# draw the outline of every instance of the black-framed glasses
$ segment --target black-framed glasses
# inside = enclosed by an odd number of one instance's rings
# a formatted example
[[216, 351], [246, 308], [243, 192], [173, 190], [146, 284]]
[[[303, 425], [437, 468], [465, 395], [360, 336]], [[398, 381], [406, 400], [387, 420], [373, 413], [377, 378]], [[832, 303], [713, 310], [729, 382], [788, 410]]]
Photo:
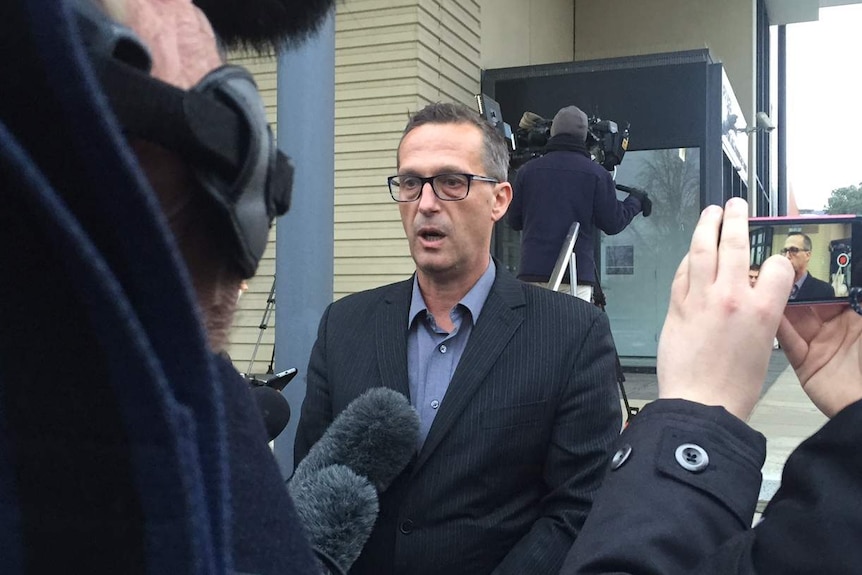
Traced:
[[412, 175], [398, 175], [387, 178], [390, 194], [393, 200], [400, 202], [412, 202], [418, 200], [426, 183], [430, 183], [433, 192], [438, 199], [446, 201], [456, 201], [465, 199], [469, 193], [471, 181], [477, 181], [499, 183], [498, 179], [478, 175], [462, 173], [446, 173], [428, 177], [423, 177]]
[[780, 250], [781, 255], [785, 255], [789, 253], [796, 256], [800, 252], [809, 252], [810, 250], [805, 249], [794, 246], [785, 247]]

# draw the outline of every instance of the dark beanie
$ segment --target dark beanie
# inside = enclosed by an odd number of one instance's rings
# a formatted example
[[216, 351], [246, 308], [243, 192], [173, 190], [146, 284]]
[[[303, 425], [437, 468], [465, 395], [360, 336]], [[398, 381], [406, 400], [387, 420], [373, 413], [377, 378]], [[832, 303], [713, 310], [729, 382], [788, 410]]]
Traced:
[[550, 133], [552, 137], [558, 134], [569, 134], [582, 141], [586, 140], [588, 121], [586, 114], [576, 106], [568, 106], [560, 110], [553, 119]]

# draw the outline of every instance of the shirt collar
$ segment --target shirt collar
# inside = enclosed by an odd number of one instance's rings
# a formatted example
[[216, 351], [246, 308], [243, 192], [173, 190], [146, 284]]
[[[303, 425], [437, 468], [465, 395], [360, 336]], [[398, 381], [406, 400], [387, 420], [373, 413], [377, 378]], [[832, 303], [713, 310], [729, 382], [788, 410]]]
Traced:
[[[490, 262], [485, 271], [474, 285], [461, 299], [458, 303], [469, 309], [474, 325], [479, 316], [496, 277], [496, 266], [493, 258], [489, 258]], [[427, 311], [427, 307], [422, 296], [418, 283], [418, 275], [414, 273], [411, 301], [408, 317], [408, 327], [412, 325], [416, 317], [420, 312]]]

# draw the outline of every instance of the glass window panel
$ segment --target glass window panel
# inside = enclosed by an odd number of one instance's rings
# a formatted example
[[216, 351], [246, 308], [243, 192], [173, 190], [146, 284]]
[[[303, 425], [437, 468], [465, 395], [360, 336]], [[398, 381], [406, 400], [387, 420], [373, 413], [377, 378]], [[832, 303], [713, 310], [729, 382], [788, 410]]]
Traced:
[[[668, 307], [671, 283], [681, 259], [687, 251], [700, 210], [700, 148], [629, 151], [617, 169], [616, 179], [618, 183], [641, 188], [647, 191], [653, 202], [653, 210], [650, 217], [637, 216], [625, 230], [614, 236], [601, 235], [601, 283], [607, 298], [607, 311], [620, 357], [656, 357], [658, 339]], [[621, 273], [617, 261], [607, 257], [608, 253], [618, 254], [620, 249], [630, 250], [631, 272]], [[617, 192], [620, 198], [627, 197], [623, 192]]]

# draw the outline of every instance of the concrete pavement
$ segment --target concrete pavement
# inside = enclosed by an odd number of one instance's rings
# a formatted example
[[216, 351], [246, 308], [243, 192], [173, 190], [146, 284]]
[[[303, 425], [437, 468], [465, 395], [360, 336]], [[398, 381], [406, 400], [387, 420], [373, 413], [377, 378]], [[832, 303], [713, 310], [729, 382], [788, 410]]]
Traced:
[[771, 498], [780, 484], [783, 467], [790, 453], [803, 441], [825, 424], [829, 420], [813, 404], [802, 389], [795, 373], [780, 350], [773, 352], [772, 364], [785, 366], [777, 375], [776, 379], [760, 398], [748, 423], [767, 437], [767, 457], [762, 469], [763, 481], [759, 498], [762, 505]]

